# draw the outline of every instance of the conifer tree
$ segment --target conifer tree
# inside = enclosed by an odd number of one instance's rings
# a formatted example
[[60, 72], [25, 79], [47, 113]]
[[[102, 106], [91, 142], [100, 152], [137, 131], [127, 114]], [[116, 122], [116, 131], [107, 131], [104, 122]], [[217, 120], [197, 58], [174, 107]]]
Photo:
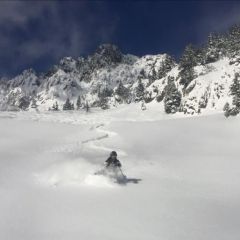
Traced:
[[214, 33], [210, 33], [208, 37], [207, 46], [206, 45], [205, 56], [205, 62], [206, 64], [211, 63], [217, 61], [220, 57], [220, 56], [224, 54], [225, 50], [224, 49], [224, 42], [223, 37], [218, 34]]
[[195, 77], [194, 71], [193, 67], [197, 65], [197, 51], [191, 44], [186, 47], [182, 56], [180, 59], [179, 66], [180, 70], [179, 74], [180, 80], [180, 84], [184, 85], [185, 89]]
[[66, 100], [66, 101], [63, 106], [63, 110], [72, 110], [72, 104], [69, 99], [68, 97]]
[[35, 98], [32, 99], [31, 108], [37, 108], [37, 103]]
[[233, 107], [231, 108], [229, 103], [226, 103], [223, 109], [225, 117], [234, 116], [238, 114], [239, 114], [240, 110], [240, 75], [239, 73], [235, 73], [235, 74], [232, 85], [230, 87], [230, 94], [231, 94], [233, 98], [232, 101], [232, 105]]
[[19, 102], [18, 107], [22, 110], [27, 110], [30, 104], [30, 100], [28, 96], [22, 96], [19, 100]]
[[140, 73], [139, 71], [138, 79], [143, 79], [147, 78], [146, 75], [146, 73], [144, 69], [141, 69]]
[[84, 105], [84, 110], [85, 108], [86, 112], [89, 112], [90, 111], [90, 107], [88, 101], [86, 101]]
[[157, 73], [154, 67], [152, 69], [151, 75], [149, 76], [149, 80], [150, 80], [149, 84], [153, 83], [156, 79], [158, 79]]
[[115, 91], [115, 95], [116, 94], [122, 99], [120, 100], [126, 101], [127, 101], [127, 100], [129, 97], [129, 89], [124, 86], [122, 82], [123, 81], [120, 81]]
[[164, 90], [165, 94], [164, 103], [165, 112], [169, 114], [169, 113], [173, 113], [177, 112], [181, 104], [181, 94], [178, 90], [175, 84], [174, 79], [173, 77], [168, 77], [168, 83]]
[[157, 74], [157, 78], [160, 79], [166, 76], [166, 73], [170, 71], [173, 67], [175, 65], [175, 61], [174, 60], [171, 56], [167, 55], [165, 59], [162, 63], [159, 69]]
[[186, 88], [192, 81], [195, 77], [196, 76], [193, 68], [192, 67], [190, 68], [182, 69], [179, 73], [180, 80], [180, 84], [184, 85], [184, 88]]
[[138, 84], [135, 90], [136, 96], [136, 97], [135, 101], [139, 101], [143, 100], [143, 99], [145, 88], [140, 78], [138, 81]]
[[231, 56], [234, 57], [235, 57], [235, 56], [240, 54], [240, 41], [239, 43], [240, 35], [240, 25], [234, 25], [230, 28], [229, 35], [229, 44], [228, 46], [231, 53]]
[[81, 101], [81, 97], [79, 96], [78, 96], [76, 104], [76, 109], [79, 110], [80, 109], [82, 105]]
[[179, 63], [179, 67], [183, 69], [188, 69], [193, 67], [197, 65], [196, 51], [196, 47], [195, 49], [192, 44], [188, 44], [190, 45], [187, 45], [183, 53], [183, 54], [180, 59]]
[[231, 114], [230, 104], [227, 102], [224, 106], [223, 110], [224, 112], [225, 117], [229, 117]]
[[234, 106], [238, 109], [240, 110], [240, 74], [238, 73], [236, 73], [232, 84], [230, 87], [230, 92], [233, 97], [233, 103], [232, 101], [233, 106]]
[[58, 111], [59, 109], [58, 102], [57, 101], [53, 104], [52, 109], [54, 111]]

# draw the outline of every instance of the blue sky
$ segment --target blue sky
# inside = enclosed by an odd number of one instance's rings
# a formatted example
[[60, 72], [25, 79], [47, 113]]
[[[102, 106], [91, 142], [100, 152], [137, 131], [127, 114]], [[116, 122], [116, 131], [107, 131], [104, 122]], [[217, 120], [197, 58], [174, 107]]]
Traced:
[[112, 43], [118, 45], [123, 52], [138, 55], [163, 53], [167, 52], [179, 58], [185, 46], [189, 43], [200, 45], [205, 41], [209, 32], [219, 32], [226, 31], [228, 27], [236, 23], [240, 23], [240, 3], [236, 1], [45, 1], [0, 1], [0, 76], [12, 76], [19, 73], [24, 69], [32, 67], [38, 72], [45, 71], [65, 56], [76, 56], [91, 54], [100, 43]]

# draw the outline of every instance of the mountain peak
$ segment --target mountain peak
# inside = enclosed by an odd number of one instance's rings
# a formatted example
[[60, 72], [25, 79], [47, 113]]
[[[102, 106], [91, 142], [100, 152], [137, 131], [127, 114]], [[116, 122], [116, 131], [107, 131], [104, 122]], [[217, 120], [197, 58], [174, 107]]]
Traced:
[[118, 63], [122, 61], [123, 55], [120, 50], [117, 46], [113, 44], [105, 43], [106, 44], [101, 44], [96, 50], [94, 55], [95, 56], [93, 57], [98, 59], [100, 57], [107, 63]]

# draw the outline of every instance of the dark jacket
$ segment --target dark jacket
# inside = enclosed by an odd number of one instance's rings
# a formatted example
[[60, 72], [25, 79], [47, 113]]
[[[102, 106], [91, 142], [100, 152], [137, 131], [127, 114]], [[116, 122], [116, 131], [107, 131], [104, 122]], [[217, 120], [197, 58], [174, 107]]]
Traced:
[[121, 164], [119, 160], [117, 159], [112, 159], [110, 156], [106, 161], [106, 167], [112, 166], [117, 167], [121, 167]]

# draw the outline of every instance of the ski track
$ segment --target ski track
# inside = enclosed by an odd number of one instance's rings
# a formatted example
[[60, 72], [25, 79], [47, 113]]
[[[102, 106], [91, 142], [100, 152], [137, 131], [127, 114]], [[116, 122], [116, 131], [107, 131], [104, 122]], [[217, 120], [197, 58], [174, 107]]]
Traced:
[[[110, 153], [113, 149], [105, 146], [103, 144], [99, 144], [99, 140], [101, 143], [101, 140], [108, 138], [117, 136], [118, 134], [118, 133], [104, 129], [106, 126], [106, 125], [102, 123], [95, 126], [93, 126], [88, 130], [96, 130], [96, 132], [102, 133], [102, 135], [98, 137], [89, 139], [82, 141], [82, 144], [88, 144], [88, 148], [101, 150], [105, 152], [106, 152], [106, 154]], [[118, 150], [119, 154], [126, 157], [127, 153], [121, 150]]]
[[[96, 131], [96, 137], [94, 137], [87, 139], [79, 141], [76, 141], [72, 143], [65, 143], [64, 145], [55, 147], [46, 151], [46, 152], [55, 153], [70, 153], [77, 156], [81, 155], [82, 149], [89, 150], [99, 150], [104, 152], [104, 154], [108, 155], [113, 149], [109, 147], [107, 147], [102, 144], [102, 140], [118, 136], [118, 133], [104, 129], [106, 126], [106, 124], [102, 123], [98, 124], [96, 124], [92, 125], [89, 129], [89, 131]], [[127, 156], [127, 153], [121, 150], [118, 150], [119, 155], [123, 156]]]

